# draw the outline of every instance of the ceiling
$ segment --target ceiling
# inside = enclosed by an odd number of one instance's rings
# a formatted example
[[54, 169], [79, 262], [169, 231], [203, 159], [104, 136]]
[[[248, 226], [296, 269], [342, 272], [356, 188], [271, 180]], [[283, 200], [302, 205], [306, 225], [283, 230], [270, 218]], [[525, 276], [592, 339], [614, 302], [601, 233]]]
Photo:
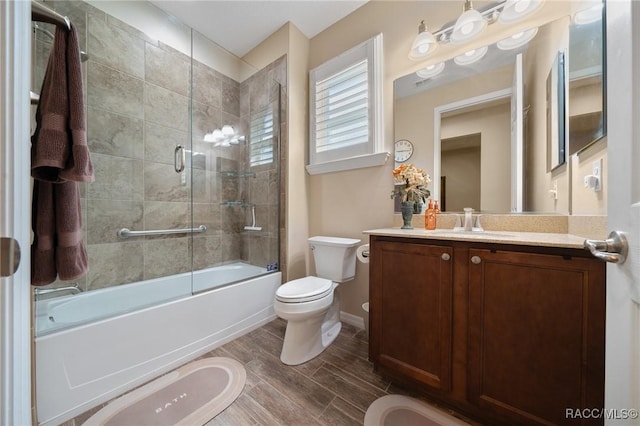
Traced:
[[154, 4], [237, 56], [242, 57], [286, 23], [290, 21], [310, 39], [366, 3], [367, 0], [341, 0], [337, 1], [321, 0], [289, 0], [285, 1], [267, 0], [210, 0], [206, 1], [182, 0], [149, 0]]

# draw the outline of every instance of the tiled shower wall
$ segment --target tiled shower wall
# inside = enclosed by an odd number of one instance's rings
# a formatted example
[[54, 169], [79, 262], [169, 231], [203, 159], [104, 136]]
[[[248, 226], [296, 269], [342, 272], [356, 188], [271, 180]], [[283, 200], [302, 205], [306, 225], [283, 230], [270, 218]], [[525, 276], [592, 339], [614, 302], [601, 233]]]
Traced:
[[[57, 11], [68, 16], [79, 30], [81, 49], [88, 53], [90, 59], [83, 64], [89, 145], [95, 172], [95, 182], [81, 186], [84, 233], [90, 264], [89, 275], [78, 283], [85, 291], [155, 278], [236, 261], [243, 261], [261, 266], [278, 261], [279, 162], [254, 168], [255, 177], [231, 177], [227, 172], [248, 170], [246, 144], [218, 147], [202, 141], [205, 133], [229, 123], [241, 134], [246, 134], [251, 113], [269, 105], [278, 106], [278, 91], [273, 79], [286, 84], [286, 62], [283, 57], [241, 84], [85, 3], [57, 1], [54, 6]], [[196, 227], [202, 224], [208, 227], [206, 234], [118, 239], [116, 231], [124, 227], [134, 230], [166, 229]], [[37, 92], [51, 47], [51, 40], [36, 33], [35, 53]], [[184, 174], [174, 171], [174, 150], [178, 143], [191, 150]], [[243, 226], [251, 224], [250, 204], [255, 204], [257, 221], [262, 231], [244, 231]], [[227, 206], [225, 201], [242, 201], [248, 206]], [[58, 282], [52, 286], [69, 284]]]

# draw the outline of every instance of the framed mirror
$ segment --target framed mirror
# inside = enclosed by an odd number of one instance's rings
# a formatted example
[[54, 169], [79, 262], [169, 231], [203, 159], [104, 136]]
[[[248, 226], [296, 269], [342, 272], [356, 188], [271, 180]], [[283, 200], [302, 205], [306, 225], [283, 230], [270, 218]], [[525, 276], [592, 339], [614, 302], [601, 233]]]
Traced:
[[563, 51], [557, 53], [546, 81], [547, 140], [548, 166], [548, 170], [552, 171], [566, 163], [565, 147], [566, 147], [565, 129], [566, 123], [566, 111], [565, 107], [566, 103], [565, 94], [566, 89], [565, 80], [565, 56]]
[[[500, 49], [497, 42], [488, 44], [483, 56], [478, 61], [461, 65], [451, 56], [440, 63], [442, 56], [424, 64], [424, 68], [401, 77], [394, 82], [394, 138], [413, 140], [415, 149], [412, 161], [432, 175], [432, 198], [441, 200], [441, 211], [460, 211], [460, 207], [470, 207], [483, 212], [505, 213], [509, 212], [568, 213], [570, 201], [571, 169], [561, 164], [577, 151], [570, 116], [586, 105], [581, 101], [568, 99], [573, 87], [566, 83], [577, 74], [570, 74], [570, 58], [574, 32], [573, 12], [587, 7], [580, 2], [546, 2], [544, 8], [563, 7], [562, 11], [548, 16], [556, 16], [537, 26], [532, 39], [522, 45], [508, 50]], [[548, 149], [547, 81], [553, 69], [556, 82], [565, 81], [564, 91], [554, 91], [557, 143]], [[468, 172], [475, 169], [473, 177], [451, 171], [450, 165], [461, 159], [456, 152], [468, 159], [475, 158], [474, 163], [458, 169]], [[488, 125], [489, 117], [479, 118], [482, 114], [491, 114], [502, 122]], [[496, 93], [501, 93], [496, 99], [479, 102], [483, 97], [490, 98]], [[564, 64], [559, 63], [557, 53], [564, 52]], [[595, 56], [603, 55], [603, 46], [599, 45]], [[591, 85], [589, 90], [605, 92], [601, 84], [599, 89]], [[439, 74], [429, 75], [427, 71], [442, 69]], [[551, 168], [551, 151], [556, 160]], [[564, 117], [564, 132], [559, 120]], [[461, 193], [461, 201], [456, 200], [456, 193]], [[593, 37], [591, 43], [599, 43]], [[601, 109], [604, 122], [605, 111]]]

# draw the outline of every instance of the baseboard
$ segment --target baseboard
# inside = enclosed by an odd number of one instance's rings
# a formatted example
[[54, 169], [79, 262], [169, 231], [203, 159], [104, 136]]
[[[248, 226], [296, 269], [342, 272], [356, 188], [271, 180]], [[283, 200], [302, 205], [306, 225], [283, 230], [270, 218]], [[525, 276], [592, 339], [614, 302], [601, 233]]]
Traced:
[[342, 311], [340, 313], [340, 318], [342, 322], [349, 324], [355, 327], [360, 329], [364, 329], [365, 327], [364, 319], [362, 317], [358, 316]]

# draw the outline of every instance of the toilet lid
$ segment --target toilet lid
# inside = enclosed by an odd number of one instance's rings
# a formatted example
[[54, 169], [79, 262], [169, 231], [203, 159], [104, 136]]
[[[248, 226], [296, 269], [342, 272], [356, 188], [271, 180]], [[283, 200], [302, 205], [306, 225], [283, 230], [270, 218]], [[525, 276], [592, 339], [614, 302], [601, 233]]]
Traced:
[[333, 289], [333, 282], [327, 279], [311, 276], [290, 281], [284, 284], [279, 287], [276, 292], [276, 299], [282, 302], [289, 303], [297, 303], [315, 300], [322, 298], [331, 293]]

